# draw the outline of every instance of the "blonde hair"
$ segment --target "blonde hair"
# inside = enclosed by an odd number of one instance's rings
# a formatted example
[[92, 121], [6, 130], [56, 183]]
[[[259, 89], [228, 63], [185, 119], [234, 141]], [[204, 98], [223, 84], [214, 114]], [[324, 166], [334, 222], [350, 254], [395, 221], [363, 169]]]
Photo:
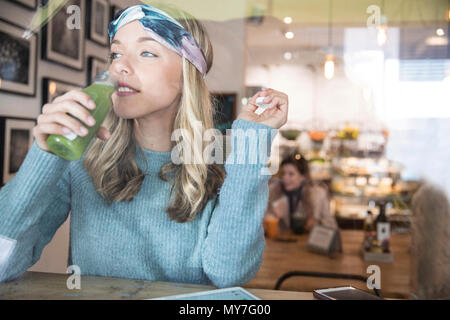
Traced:
[[[195, 134], [204, 135], [198, 130], [206, 130], [214, 128], [213, 119], [214, 115], [212, 97], [199, 71], [186, 59], [182, 57], [183, 80], [182, 91], [179, 107], [175, 117], [173, 130], [180, 129], [182, 141], [191, 147], [193, 157], [190, 163], [175, 164], [171, 162], [164, 164], [159, 171], [159, 178], [165, 181], [172, 181], [169, 200], [166, 212], [172, 220], [179, 222], [188, 222], [194, 220], [195, 216], [202, 211], [207, 202], [216, 195], [225, 178], [225, 173], [222, 167], [216, 164], [207, 164], [208, 159], [203, 158], [205, 145], [193, 143]], [[91, 177], [96, 189], [110, 206], [112, 202], [131, 201], [138, 194], [145, 176], [135, 160], [136, 150], [146, 159], [134, 136], [134, 119], [123, 119], [117, 116], [111, 108], [103, 124], [111, 132], [111, 136], [106, 142], [96, 138], [89, 146], [83, 164], [85, 169]], [[205, 54], [208, 73], [212, 65], [213, 59], [213, 49], [208, 35], [203, 25], [188, 13], [170, 6], [160, 4], [156, 6], [170, 15], [180, 22], [186, 30], [192, 34]], [[202, 123], [202, 129], [194, 125], [198, 121]]]

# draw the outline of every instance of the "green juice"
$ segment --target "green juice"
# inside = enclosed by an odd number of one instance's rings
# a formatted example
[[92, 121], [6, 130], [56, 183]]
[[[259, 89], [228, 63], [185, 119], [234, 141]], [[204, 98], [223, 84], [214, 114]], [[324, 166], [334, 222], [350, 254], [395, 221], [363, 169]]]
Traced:
[[69, 114], [71, 116], [79, 121], [84, 126], [88, 129], [88, 134], [84, 136], [78, 136], [74, 133], [63, 135], [51, 134], [47, 139], [47, 145], [52, 152], [64, 159], [72, 161], [80, 159], [84, 153], [87, 147], [97, 132], [108, 113], [112, 105], [111, 95], [117, 88], [117, 81], [111, 78], [108, 72], [105, 72], [97, 76], [93, 84], [81, 90], [86, 93], [92, 98], [96, 105], [95, 109], [91, 110], [86, 108], [96, 121], [94, 126], [89, 126], [77, 118]]

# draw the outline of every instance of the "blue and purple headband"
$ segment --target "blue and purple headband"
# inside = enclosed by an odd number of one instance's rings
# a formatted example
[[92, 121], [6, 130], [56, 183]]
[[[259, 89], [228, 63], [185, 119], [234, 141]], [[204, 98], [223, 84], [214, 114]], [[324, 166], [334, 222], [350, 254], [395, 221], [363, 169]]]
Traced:
[[176, 20], [163, 11], [152, 6], [151, 5], [135, 5], [122, 10], [117, 14], [117, 18], [110, 22], [108, 28], [108, 32], [110, 44], [118, 29], [131, 21], [138, 20], [151, 37], [169, 49], [174, 51], [192, 63], [200, 72], [205, 80], [207, 68], [206, 58], [202, 50], [192, 35]]

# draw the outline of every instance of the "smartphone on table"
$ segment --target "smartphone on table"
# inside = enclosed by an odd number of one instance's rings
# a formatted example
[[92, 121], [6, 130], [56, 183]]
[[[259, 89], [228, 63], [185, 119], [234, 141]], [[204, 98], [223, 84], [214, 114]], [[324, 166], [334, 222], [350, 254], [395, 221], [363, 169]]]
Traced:
[[383, 299], [375, 295], [369, 293], [357, 288], [350, 286], [343, 286], [345, 287], [340, 287], [324, 289], [318, 289], [313, 291], [313, 296], [318, 299], [325, 300], [383, 300]]

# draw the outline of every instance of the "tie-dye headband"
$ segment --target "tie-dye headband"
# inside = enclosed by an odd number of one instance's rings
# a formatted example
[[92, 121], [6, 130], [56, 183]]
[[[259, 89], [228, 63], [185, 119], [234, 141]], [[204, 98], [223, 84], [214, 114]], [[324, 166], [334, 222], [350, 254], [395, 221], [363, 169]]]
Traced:
[[135, 5], [120, 11], [117, 18], [109, 23], [108, 32], [110, 44], [118, 29], [131, 21], [138, 20], [151, 37], [169, 49], [174, 51], [192, 63], [200, 72], [205, 80], [207, 68], [205, 55], [195, 39], [179, 22], [161, 10], [149, 5]]

